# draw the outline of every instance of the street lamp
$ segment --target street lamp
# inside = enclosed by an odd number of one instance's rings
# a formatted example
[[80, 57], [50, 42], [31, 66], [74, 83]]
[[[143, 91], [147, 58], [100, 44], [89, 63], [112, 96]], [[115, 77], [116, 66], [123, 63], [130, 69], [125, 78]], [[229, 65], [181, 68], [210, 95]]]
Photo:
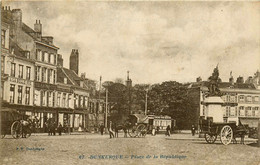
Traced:
[[148, 105], [147, 107], [148, 101], [148, 92], [150, 88], [150, 84], [145, 90], [146, 94], [145, 95], [145, 115], [147, 115], [147, 109]]

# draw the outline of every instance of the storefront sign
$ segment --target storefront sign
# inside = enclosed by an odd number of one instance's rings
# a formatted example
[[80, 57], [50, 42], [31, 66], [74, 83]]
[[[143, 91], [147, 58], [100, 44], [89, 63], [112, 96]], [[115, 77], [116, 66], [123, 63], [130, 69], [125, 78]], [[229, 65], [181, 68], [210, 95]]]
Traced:
[[43, 83], [39, 82], [35, 82], [35, 88], [37, 88], [49, 90], [56, 90], [57, 88], [57, 86], [52, 84]]
[[29, 80], [22, 79], [13, 77], [9, 77], [9, 81], [12, 82], [21, 84], [30, 85], [31, 85], [31, 81]]

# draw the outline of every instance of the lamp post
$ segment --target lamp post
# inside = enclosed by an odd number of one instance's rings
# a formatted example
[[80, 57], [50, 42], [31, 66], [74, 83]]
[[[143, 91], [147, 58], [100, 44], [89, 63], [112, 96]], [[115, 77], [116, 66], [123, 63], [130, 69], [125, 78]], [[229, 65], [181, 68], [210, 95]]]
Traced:
[[147, 115], [147, 107], [148, 93], [148, 89], [146, 90], [145, 101], [145, 115]]
[[108, 88], [106, 88], [106, 96], [105, 109], [105, 130], [107, 133], [107, 119], [108, 105]]

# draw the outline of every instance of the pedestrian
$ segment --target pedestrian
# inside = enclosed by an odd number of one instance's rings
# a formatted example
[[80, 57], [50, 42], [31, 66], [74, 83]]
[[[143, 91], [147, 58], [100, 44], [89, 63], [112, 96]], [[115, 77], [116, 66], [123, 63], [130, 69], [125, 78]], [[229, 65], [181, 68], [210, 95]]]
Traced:
[[62, 126], [60, 122], [59, 123], [58, 128], [58, 132], [61, 137], [63, 127]]
[[114, 133], [112, 129], [112, 121], [110, 121], [109, 126], [109, 132], [110, 138], [114, 138]]
[[153, 125], [152, 131], [152, 135], [155, 136], [156, 134], [155, 127]]
[[166, 136], [170, 136], [170, 129], [171, 129], [169, 124], [166, 129]]
[[118, 138], [118, 128], [116, 123], [115, 126], [115, 137]]
[[127, 138], [127, 130], [126, 123], [123, 127], [124, 135], [125, 138]]
[[193, 124], [191, 128], [192, 136], [196, 135], [195, 134], [195, 126]]
[[157, 125], [156, 134], [159, 134], [160, 127], [158, 126]]
[[105, 125], [101, 124], [100, 129], [101, 135], [103, 135], [104, 130], [104, 126]]

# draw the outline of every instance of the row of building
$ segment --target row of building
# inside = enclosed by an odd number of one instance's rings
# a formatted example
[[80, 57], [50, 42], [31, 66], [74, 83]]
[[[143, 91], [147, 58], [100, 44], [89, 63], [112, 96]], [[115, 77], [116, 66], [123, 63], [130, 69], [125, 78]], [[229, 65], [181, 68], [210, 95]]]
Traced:
[[3, 7], [1, 11], [2, 26], [1, 27], [1, 109], [13, 109], [30, 116], [36, 116], [39, 120], [39, 130], [44, 131], [46, 126], [45, 124], [49, 118], [54, 118], [56, 122], [64, 125], [68, 125], [75, 130], [92, 130], [99, 125], [104, 122], [104, 114], [105, 104], [103, 100], [97, 97], [96, 82], [87, 78], [85, 72], [79, 76], [79, 53], [77, 49], [72, 49], [70, 57], [70, 68], [63, 67], [63, 62], [62, 55], [58, 54], [59, 48], [53, 44], [53, 36], [42, 36], [42, 25], [40, 20], [36, 20], [33, 30], [22, 21], [22, 9], [15, 9], [11, 10], [10, 7]]
[[[231, 73], [230, 75], [229, 82], [220, 82], [218, 86], [221, 93], [221, 97], [224, 102], [224, 104], [219, 114], [223, 114], [223, 122], [236, 122], [238, 125], [239, 119], [243, 124], [247, 124], [251, 127], [258, 127], [258, 121], [260, 118], [260, 73], [258, 70], [254, 76], [250, 76], [245, 82], [243, 77], [238, 77], [236, 83]], [[207, 115], [206, 107], [203, 103], [208, 95], [209, 89], [208, 91], [209, 81], [202, 81], [199, 77], [196, 82], [191, 84], [189, 90], [189, 96], [195, 106], [194, 115], [197, 116], [193, 122], [199, 124], [199, 118], [205, 118]]]

